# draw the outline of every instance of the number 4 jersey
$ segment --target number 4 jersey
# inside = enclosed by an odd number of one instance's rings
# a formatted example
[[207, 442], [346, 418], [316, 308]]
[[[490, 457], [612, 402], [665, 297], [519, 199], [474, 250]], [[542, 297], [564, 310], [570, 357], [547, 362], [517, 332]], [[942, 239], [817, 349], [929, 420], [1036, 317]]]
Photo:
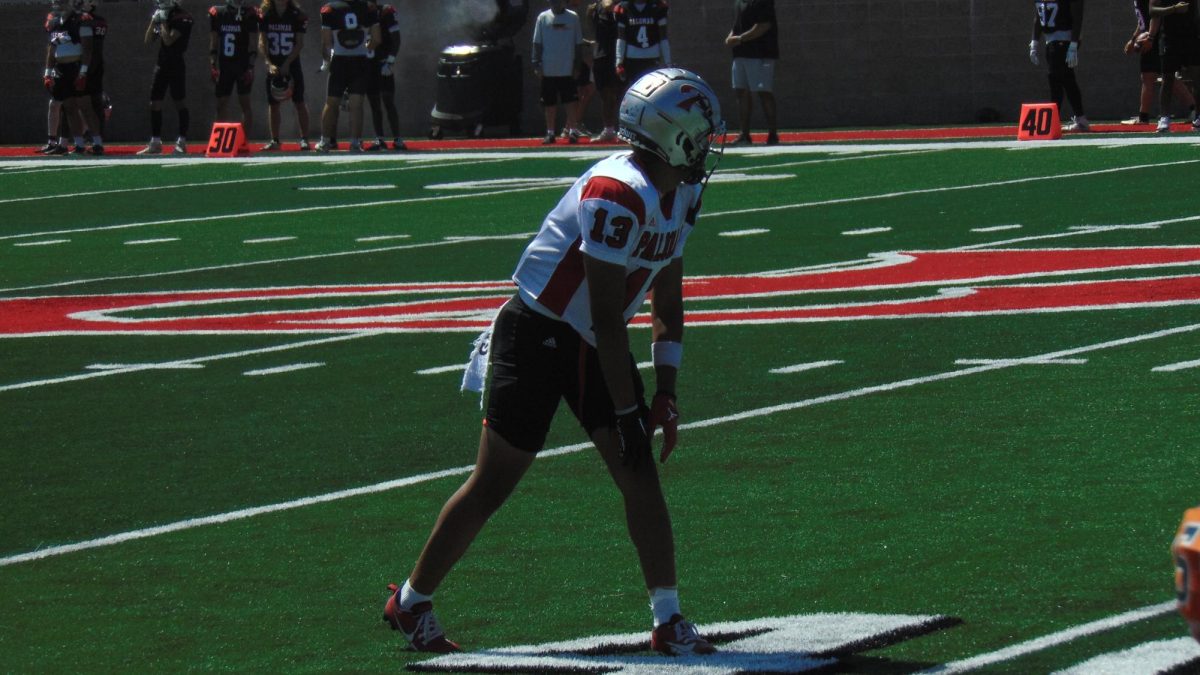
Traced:
[[695, 223], [700, 207], [701, 186], [681, 183], [675, 191], [662, 197], [648, 180], [630, 152], [622, 152], [598, 162], [577, 180], [546, 218], [536, 236], [523, 253], [513, 276], [523, 300], [537, 312], [569, 323], [589, 344], [595, 345], [587, 283], [584, 274], [584, 255], [625, 268], [624, 320], [628, 323], [641, 307], [658, 273], [675, 259], [682, 257], [685, 241]]

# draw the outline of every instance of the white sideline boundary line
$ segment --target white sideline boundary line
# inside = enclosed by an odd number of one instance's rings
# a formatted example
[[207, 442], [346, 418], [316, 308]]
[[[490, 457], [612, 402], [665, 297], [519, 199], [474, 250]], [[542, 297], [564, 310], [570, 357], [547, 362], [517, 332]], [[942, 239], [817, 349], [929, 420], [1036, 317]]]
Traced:
[[1200, 360], [1192, 360], [1190, 361], [1179, 362], [1155, 367], [1150, 370], [1153, 372], [1172, 372], [1199, 367], [1200, 367]]
[[[377, 493], [447, 477], [468, 474], [474, 469], [473, 464], [310, 497], [181, 521], [160, 526], [135, 530], [71, 544], [60, 545], [0, 558], [0, 567], [23, 563], [209, 525], [221, 524], [251, 517], [359, 496]], [[764, 407], [679, 425], [680, 430], [698, 429], [841, 401], [1013, 367], [1014, 362], [999, 362], [990, 364], [897, 381], [789, 403]], [[1197, 323], [1028, 357], [1020, 361], [1054, 359], [1192, 332], [1200, 331], [1200, 323]], [[196, 363], [252, 353], [275, 351], [340, 340], [346, 340], [379, 334], [373, 331], [309, 341], [248, 352], [178, 361], [172, 363]], [[539, 459], [570, 454], [591, 447], [590, 441], [546, 450], [538, 454]], [[124, 371], [102, 371], [77, 377], [80, 379], [116, 373]]]
[[1065, 643], [1078, 638], [1109, 630], [1171, 612], [1176, 611], [1176, 600], [1170, 600], [1077, 626], [995, 651], [970, 658], [945, 664], [921, 671], [918, 675], [925, 675], [966, 672], [997, 663], [1010, 660]]

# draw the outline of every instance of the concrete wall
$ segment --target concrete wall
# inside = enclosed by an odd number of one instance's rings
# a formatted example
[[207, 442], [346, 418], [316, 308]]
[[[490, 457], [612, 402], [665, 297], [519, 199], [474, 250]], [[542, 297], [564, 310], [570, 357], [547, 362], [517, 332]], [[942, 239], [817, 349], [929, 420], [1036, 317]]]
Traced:
[[[1013, 0], [777, 0], [782, 54], [776, 89], [783, 128], [873, 125], [964, 123], [978, 121], [981, 111], [997, 110], [1003, 120], [1014, 120], [1021, 101], [1044, 100], [1048, 90], [1043, 69], [1031, 66], [1026, 53], [1033, 13], [1032, 2]], [[428, 130], [435, 96], [437, 59], [442, 46], [468, 38], [467, 18], [489, 6], [493, 0], [391, 0], [398, 8], [403, 33], [397, 99], [406, 136], [423, 136]], [[41, 28], [47, 5], [0, 2], [0, 87], [8, 93], [0, 101], [0, 144], [39, 143], [44, 136], [46, 96], [40, 82], [46, 37]], [[109, 140], [142, 141], [149, 135], [147, 101], [156, 48], [141, 43], [152, 5], [150, 0], [102, 1], [100, 11], [109, 21], [106, 88], [115, 103]], [[1133, 25], [1129, 2], [1088, 3], [1078, 72], [1090, 118], [1115, 118], [1136, 112], [1138, 77], [1136, 60], [1120, 53]], [[705, 75], [721, 95], [726, 118], [735, 127], [737, 115], [729, 85], [729, 54], [722, 41], [732, 20], [732, 0], [672, 0], [671, 41], [676, 61]], [[188, 96], [194, 140], [206, 136], [215, 108], [208, 74], [206, 4], [192, 0], [182, 2], [198, 19], [189, 51]], [[324, 76], [319, 71], [318, 0], [299, 0], [313, 19], [303, 59], [315, 131], [324, 93]], [[524, 80], [524, 128], [532, 135], [542, 128], [532, 75]], [[266, 137], [261, 69], [253, 97], [256, 108], [255, 137]], [[514, 43], [527, 62], [533, 15], [545, 6], [535, 0], [529, 21]], [[293, 115], [285, 106], [284, 137], [296, 134]], [[164, 135], [173, 135], [176, 120], [167, 102]], [[586, 119], [594, 129], [599, 121], [595, 102]], [[498, 135], [508, 130], [494, 127], [489, 133]]]

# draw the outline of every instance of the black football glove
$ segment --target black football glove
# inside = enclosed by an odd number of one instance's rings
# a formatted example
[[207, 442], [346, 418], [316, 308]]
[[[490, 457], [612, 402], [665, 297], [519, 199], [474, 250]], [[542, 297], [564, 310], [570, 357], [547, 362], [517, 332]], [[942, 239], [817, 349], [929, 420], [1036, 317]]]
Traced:
[[651, 454], [650, 440], [645, 421], [639, 406], [635, 406], [630, 410], [616, 413], [616, 427], [619, 445], [619, 454], [623, 465], [635, 471], [645, 458], [649, 458]]

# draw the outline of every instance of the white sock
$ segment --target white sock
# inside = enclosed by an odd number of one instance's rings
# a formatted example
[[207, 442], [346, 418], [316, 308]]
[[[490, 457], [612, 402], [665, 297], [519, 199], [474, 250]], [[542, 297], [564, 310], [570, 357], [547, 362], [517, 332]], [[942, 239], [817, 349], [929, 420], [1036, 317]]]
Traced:
[[650, 607], [654, 616], [654, 624], [655, 628], [665, 623], [669, 623], [672, 617], [681, 613], [679, 603], [677, 588], [656, 587], [650, 590]]
[[399, 601], [401, 609], [407, 610], [411, 610], [413, 606], [422, 602], [426, 602], [431, 601], [432, 596], [428, 595], [422, 594], [413, 589], [407, 579], [400, 591]]

